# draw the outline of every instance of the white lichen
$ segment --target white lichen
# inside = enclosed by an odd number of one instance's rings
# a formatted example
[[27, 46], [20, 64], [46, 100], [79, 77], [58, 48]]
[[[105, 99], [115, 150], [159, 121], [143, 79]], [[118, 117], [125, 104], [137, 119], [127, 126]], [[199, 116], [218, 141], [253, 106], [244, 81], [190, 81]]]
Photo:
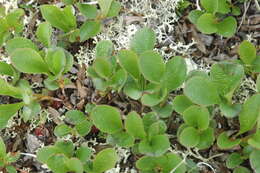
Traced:
[[18, 3], [17, 0], [0, 0], [0, 4], [2, 4], [5, 8], [5, 13], [7, 14], [10, 10], [15, 9], [19, 8], [18, 7]]
[[[102, 40], [111, 40], [115, 45], [115, 50], [128, 49], [130, 41], [135, 32], [140, 28], [147, 26], [153, 29], [156, 33], [157, 43], [163, 44], [167, 42], [167, 46], [163, 46], [158, 49], [154, 49], [157, 51], [167, 60], [176, 55], [182, 55], [189, 56], [194, 50], [190, 48], [196, 43], [193, 41], [188, 44], [173, 40], [176, 25], [175, 24], [179, 18], [176, 13], [179, 3], [184, 0], [164, 0], [160, 1], [152, 0], [122, 0], [121, 2], [124, 13], [115, 18], [105, 21], [105, 27], [103, 27], [102, 33], [93, 38], [94, 40], [94, 44]], [[95, 51], [84, 47], [85, 48], [80, 48], [79, 52], [75, 56], [81, 66], [83, 64], [88, 65], [92, 63], [95, 57]], [[170, 49], [172, 51], [166, 51]]]

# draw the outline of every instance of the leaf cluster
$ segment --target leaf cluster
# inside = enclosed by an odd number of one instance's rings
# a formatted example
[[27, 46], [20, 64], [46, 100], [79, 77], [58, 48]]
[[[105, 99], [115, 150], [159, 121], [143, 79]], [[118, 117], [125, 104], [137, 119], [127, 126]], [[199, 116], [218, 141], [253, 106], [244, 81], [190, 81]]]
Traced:
[[92, 151], [89, 147], [85, 146], [81, 146], [77, 148], [74, 146], [73, 142], [69, 141], [57, 141], [54, 145], [50, 145], [42, 148], [37, 152], [37, 160], [42, 163], [47, 164], [50, 169], [55, 173], [65, 173], [70, 172], [81, 173], [85, 172], [94, 173], [101, 173], [110, 169], [114, 167], [118, 159], [118, 156], [115, 150], [111, 148], [106, 148], [99, 152], [93, 157]]
[[234, 15], [240, 15], [240, 9], [234, 5], [233, 5], [231, 1], [227, 0], [200, 0], [200, 3], [203, 8], [203, 10], [194, 10], [190, 12], [188, 17], [191, 22], [196, 25], [197, 29], [203, 33], [206, 34], [211, 34], [215, 33], [221, 36], [226, 37], [230, 37], [234, 35], [236, 31], [237, 26], [237, 22], [235, 18], [233, 16], [229, 16], [230, 13]]
[[17, 172], [15, 167], [11, 164], [17, 161], [19, 159], [20, 155], [17, 151], [17, 153], [13, 153], [9, 152], [7, 153], [5, 144], [2, 138], [0, 136], [0, 167], [4, 169], [3, 170], [7, 172], [8, 173], [15, 173]]

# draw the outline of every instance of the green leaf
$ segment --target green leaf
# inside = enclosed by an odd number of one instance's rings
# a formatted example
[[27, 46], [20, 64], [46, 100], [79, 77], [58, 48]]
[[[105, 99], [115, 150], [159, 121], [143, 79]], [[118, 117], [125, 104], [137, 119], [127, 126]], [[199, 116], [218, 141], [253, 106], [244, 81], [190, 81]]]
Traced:
[[9, 165], [5, 167], [8, 173], [17, 173], [17, 171], [15, 167], [11, 165]]
[[66, 164], [69, 160], [68, 158], [61, 154], [56, 154], [58, 155], [53, 155], [47, 160], [47, 164], [50, 170], [51, 170], [56, 173], [65, 173], [69, 171], [69, 170], [66, 165]]
[[125, 121], [125, 127], [127, 132], [133, 136], [138, 139], [143, 139], [146, 135], [145, 130], [144, 132], [144, 127], [142, 119], [136, 112], [130, 112], [127, 116], [126, 120]]
[[210, 146], [211, 148], [211, 144], [212, 146], [215, 140], [214, 131], [214, 129], [209, 127], [209, 128], [200, 132], [200, 140], [198, 144], [197, 143], [196, 148], [200, 149], [200, 150], [209, 148]]
[[76, 0], [62, 0], [62, 2], [66, 5], [73, 5], [75, 1]]
[[253, 136], [248, 139], [248, 144], [257, 149], [260, 149], [260, 130], [258, 130]]
[[70, 159], [66, 161], [66, 165], [69, 171], [76, 173], [83, 173], [83, 165], [81, 161], [79, 159], [75, 158], [70, 158]]
[[241, 9], [237, 6], [232, 6], [231, 9], [232, 9], [232, 13], [234, 16], [238, 16], [241, 15]]
[[39, 114], [41, 110], [41, 106], [38, 102], [34, 101], [33, 101], [28, 105], [24, 106], [22, 110], [22, 114], [21, 116], [25, 122], [29, 121], [30, 120], [34, 117]]
[[160, 120], [157, 120], [159, 121], [152, 123], [154, 124], [151, 124], [148, 130], [149, 137], [157, 135], [160, 135], [165, 133], [167, 129], [167, 126], [164, 121]]
[[252, 64], [252, 71], [258, 73], [260, 73], [260, 55], [257, 55], [255, 59]]
[[60, 150], [60, 154], [61, 153], [68, 157], [72, 157], [74, 153], [74, 147], [75, 149], [73, 142], [69, 141], [57, 141], [54, 146], [58, 148]]
[[88, 161], [90, 158], [92, 154], [92, 151], [89, 147], [81, 146], [76, 150], [76, 157], [82, 161], [83, 163]]
[[251, 173], [251, 172], [248, 168], [240, 166], [236, 168], [235, 168], [233, 172], [234, 173]]
[[165, 88], [163, 88], [159, 91], [154, 93], [148, 94], [144, 94], [141, 99], [142, 104], [152, 107], [157, 105], [164, 100], [167, 95], [167, 89]]
[[53, 74], [58, 75], [64, 70], [66, 63], [66, 56], [64, 50], [61, 48], [54, 48], [56, 49], [52, 49], [48, 50], [47, 54], [45, 58], [45, 61], [48, 65], [49, 69]]
[[39, 53], [38, 54], [35, 50], [28, 48], [18, 48], [20, 49], [16, 49], [11, 55], [11, 59], [12, 63], [16, 69], [20, 71], [25, 73], [44, 74], [48, 74], [49, 72], [48, 66], [47, 65], [43, 60]]
[[187, 81], [193, 77], [198, 76], [205, 78], [208, 78], [209, 77], [207, 72], [199, 70], [193, 70], [189, 72], [186, 78], [186, 82]]
[[126, 132], [121, 131], [117, 133], [112, 134], [107, 137], [107, 142], [113, 145], [117, 145], [121, 147], [132, 147], [134, 144], [135, 138], [133, 136]]
[[87, 120], [85, 120], [81, 122], [80, 123], [76, 124], [75, 128], [80, 136], [84, 137], [85, 136], [91, 131], [92, 123]]
[[156, 157], [145, 156], [141, 157], [138, 161], [137, 159], [136, 166], [137, 168], [143, 171], [150, 171], [154, 168], [156, 167], [156, 159], [157, 159]]
[[260, 114], [260, 94], [256, 94], [247, 99], [242, 108], [242, 110], [239, 116], [240, 128], [239, 134], [241, 134], [248, 131], [252, 129], [256, 123], [258, 118]]
[[135, 79], [139, 79], [140, 77], [140, 72], [138, 62], [138, 57], [136, 53], [132, 51], [128, 50], [120, 50], [118, 54], [118, 58], [119, 62], [122, 67], [123, 68]]
[[253, 63], [256, 58], [256, 49], [254, 45], [248, 41], [244, 40], [246, 41], [244, 41], [239, 45], [238, 52], [239, 55], [241, 60], [246, 64], [250, 64], [249, 65]]
[[181, 114], [188, 108], [194, 104], [184, 95], [179, 95], [175, 97], [172, 103], [173, 103], [173, 106], [174, 110], [180, 114]]
[[40, 6], [41, 13], [44, 19], [50, 23], [53, 26], [65, 32], [68, 32], [76, 28], [77, 24], [76, 23], [76, 17], [73, 13], [73, 7], [71, 6], [66, 6], [66, 7], [62, 9], [57, 7], [54, 5], [44, 5]]
[[253, 169], [255, 172], [256, 173], [260, 173], [260, 161], [259, 163], [260, 157], [260, 150], [254, 150], [250, 155], [250, 164]]
[[110, 83], [109, 81], [109, 85], [119, 91], [122, 89], [127, 80], [127, 72], [123, 69], [119, 69], [119, 70], [115, 72], [111, 78]]
[[152, 136], [150, 140], [142, 140], [139, 144], [139, 150], [142, 154], [146, 154], [152, 156], [158, 156], [162, 155], [169, 149], [170, 145], [170, 143], [168, 137], [165, 135], [155, 135], [157, 136]]
[[[145, 156], [139, 159], [136, 163], [136, 167], [141, 170], [153, 173], [152, 171], [158, 169], [166, 173], [171, 172], [174, 168], [175, 170], [174, 173], [184, 173], [186, 172], [186, 168], [184, 163], [181, 164], [182, 160], [178, 155], [171, 153], [166, 153], [168, 154], [159, 157], [155, 157]], [[178, 169], [175, 169], [176, 167]]]
[[240, 84], [244, 76], [244, 69], [242, 65], [236, 63], [228, 62], [221, 62], [216, 64], [215, 64], [211, 67], [210, 76], [215, 85], [216, 87], [217, 85], [218, 92], [223, 96], [229, 95], [228, 96], [229, 98], [228, 99], [230, 100], [234, 91]]
[[64, 50], [66, 58], [66, 63], [64, 68], [63, 73], [64, 74], [70, 71], [74, 63], [74, 58], [68, 51]]
[[135, 33], [135, 34], [130, 43], [130, 48], [138, 54], [142, 53], [148, 50], [153, 50], [154, 47], [156, 42], [156, 37], [154, 31], [149, 28], [145, 28], [147, 27], [140, 29]]
[[54, 80], [52, 75], [51, 77], [50, 75], [50, 77], [44, 80], [44, 86], [49, 90], [53, 91], [59, 89], [59, 84], [56, 80], [56, 77]]
[[203, 14], [204, 14], [204, 12], [199, 10], [193, 10], [189, 13], [188, 18], [189, 19], [191, 23], [196, 24], [198, 20], [199, 17]]
[[230, 16], [226, 18], [222, 21], [217, 24], [217, 34], [218, 34], [225, 37], [231, 37], [236, 33], [237, 23], [236, 19], [234, 17]]
[[260, 93], [260, 74], [259, 74], [256, 81], [256, 87], [258, 92]]
[[48, 159], [53, 155], [58, 154], [56, 153], [60, 153], [60, 152], [59, 148], [52, 146], [45, 146], [47, 147], [40, 148], [37, 152], [37, 160], [41, 162], [41, 163], [45, 163], [46, 164]]
[[7, 153], [6, 161], [9, 163], [13, 163], [17, 161], [20, 157], [20, 153], [18, 152], [14, 153], [8, 152], [10, 153]]
[[153, 111], [155, 111], [158, 115], [160, 118], [167, 118], [171, 116], [173, 111], [173, 107], [172, 103], [165, 103], [167, 104], [160, 106], [162, 105], [159, 105], [152, 107]]
[[230, 12], [231, 10], [230, 11], [230, 6], [228, 2], [227, 4], [227, 0], [218, 0], [218, 8], [217, 12], [224, 14], [226, 14]]
[[56, 126], [54, 130], [54, 132], [55, 136], [60, 137], [66, 136], [67, 135], [71, 133], [72, 131], [72, 129], [68, 126], [65, 124], [59, 124], [61, 125]]
[[77, 6], [79, 10], [83, 15], [89, 19], [95, 19], [97, 17], [98, 11], [96, 5], [92, 5], [80, 3], [78, 3]]
[[194, 128], [192, 127], [188, 127], [184, 129], [183, 129], [181, 133], [180, 134], [179, 138], [179, 142], [183, 145], [187, 147], [194, 147], [199, 144], [200, 138], [199, 132]]
[[44, 46], [49, 47], [51, 46], [52, 28], [51, 26], [48, 22], [44, 22], [39, 24], [37, 29], [36, 32], [37, 39], [41, 42]]
[[113, 0], [98, 0], [98, 3], [101, 9], [102, 14], [105, 18], [106, 17], [109, 11]]
[[208, 128], [209, 125], [210, 115], [207, 108], [194, 105], [195, 106], [191, 106], [183, 112], [183, 116], [185, 123], [196, 128], [200, 130], [204, 130]]
[[114, 46], [112, 42], [109, 40], [104, 40], [99, 42], [98, 42], [95, 48], [95, 52], [96, 58], [108, 58], [112, 56], [114, 50]]
[[210, 82], [210, 79], [204, 77], [196, 76], [190, 79], [185, 83], [184, 94], [193, 102], [197, 104], [207, 106], [216, 104], [220, 102], [220, 98], [219, 97], [217, 88], [211, 80]]
[[86, 117], [83, 112], [76, 110], [68, 110], [70, 111], [66, 112], [65, 117], [66, 117], [66, 121], [67, 121], [72, 124], [75, 125], [80, 123], [85, 120], [86, 120]]
[[36, 51], [38, 51], [38, 49], [36, 45], [30, 40], [22, 37], [17, 37], [15, 38], [14, 38], [10, 40], [6, 43], [6, 50], [9, 55], [11, 55], [16, 49], [23, 48], [28, 48], [32, 49]]
[[5, 80], [0, 78], [0, 95], [12, 96], [13, 97], [20, 99], [22, 98], [22, 90], [17, 87], [15, 87], [6, 82]]
[[105, 80], [98, 78], [93, 78], [92, 80], [94, 85], [96, 89], [100, 91], [104, 91], [105, 92], [108, 86], [108, 84]]
[[165, 71], [165, 65], [161, 56], [161, 55], [154, 51], [146, 51], [140, 55], [139, 60], [140, 70], [143, 75], [145, 78], [145, 79], [155, 83], [160, 83], [161, 79], [162, 81], [162, 76], [164, 75]]
[[[167, 153], [165, 156], [161, 156], [164, 157], [167, 161], [168, 162], [163, 162], [161, 163], [160, 164], [163, 169], [165, 173], [167, 172], [171, 172], [174, 168], [175, 170], [174, 173], [184, 173], [186, 172], [186, 168], [185, 163], [183, 163], [182, 159], [176, 154], [171, 153]], [[178, 169], [175, 169], [176, 167]], [[160, 162], [160, 160], [158, 161]]]
[[139, 100], [137, 99], [141, 98], [143, 90], [142, 92], [142, 90], [133, 79], [132, 80], [128, 80], [125, 85], [124, 88], [124, 90], [123, 90], [126, 95], [131, 98], [135, 100]]
[[6, 154], [6, 147], [4, 142], [1, 136], [0, 138], [0, 158], [5, 158]]
[[101, 29], [101, 25], [100, 21], [86, 21], [80, 28], [80, 41], [83, 42], [89, 39], [90, 38], [95, 36], [100, 33]]
[[207, 12], [212, 13], [218, 12], [217, 11], [219, 7], [218, 6], [219, 3], [217, 2], [220, 0], [213, 0], [215, 1], [209, 0], [202, 0], [200, 1], [202, 6], [202, 7], [206, 9]]
[[119, 2], [115, 0], [113, 0], [111, 4], [110, 8], [107, 14], [107, 17], [114, 17], [118, 16], [119, 13], [121, 9], [121, 5], [120, 2]]
[[14, 71], [13, 67], [9, 64], [5, 63], [7, 62], [1, 62], [0, 60], [0, 75], [6, 75], [13, 76], [15, 72]]
[[242, 105], [240, 104], [230, 104], [225, 102], [221, 102], [223, 103], [220, 103], [219, 107], [221, 111], [224, 115], [225, 117], [230, 118], [236, 117], [240, 112], [242, 107]]
[[93, 162], [93, 171], [96, 173], [101, 173], [113, 168], [118, 160], [118, 157], [115, 150], [110, 148], [108, 148], [99, 152], [95, 158]]
[[22, 32], [24, 25], [23, 27], [22, 17], [23, 17], [25, 13], [23, 9], [18, 8], [18, 9], [13, 10], [11, 13], [7, 14], [6, 19], [7, 23], [9, 28], [13, 28], [11, 29], [15, 31], [15, 33], [17, 33]]
[[93, 120], [94, 125], [103, 132], [111, 134], [118, 132], [121, 130], [122, 130], [123, 126], [120, 114], [118, 110], [118, 109], [115, 108], [110, 106], [104, 105], [97, 105], [92, 111], [90, 115], [92, 120]]
[[226, 161], [226, 164], [227, 168], [232, 169], [240, 165], [244, 161], [241, 155], [237, 153], [233, 153], [229, 155]]
[[0, 107], [0, 129], [6, 128], [5, 127], [7, 124], [9, 119], [20, 109], [24, 106], [24, 103], [22, 102], [18, 103], [12, 104], [1, 104]]
[[205, 34], [212, 34], [217, 32], [218, 30], [218, 28], [217, 21], [214, 15], [209, 13], [205, 13], [199, 17], [197, 21], [197, 26], [198, 30]]
[[177, 56], [173, 58], [167, 62], [166, 67], [165, 73], [164, 80], [166, 84], [166, 86], [168, 90], [168, 92], [170, 92], [176, 89], [181, 86], [181, 85], [185, 80], [187, 72], [186, 62], [185, 62], [184, 58]]
[[112, 67], [111, 63], [107, 60], [103, 58], [99, 58], [95, 59], [93, 66], [93, 69], [94, 67], [96, 73], [100, 76], [105, 79], [108, 79], [112, 74]]
[[238, 145], [240, 145], [238, 144], [242, 141], [239, 139], [230, 139], [226, 132], [224, 132], [220, 134], [217, 139], [217, 144], [220, 149], [229, 149], [234, 147]]
[[146, 113], [143, 117], [143, 122], [145, 131], [148, 132], [150, 127], [153, 123], [157, 122], [158, 120], [157, 114], [154, 112], [148, 112], [150, 113]]

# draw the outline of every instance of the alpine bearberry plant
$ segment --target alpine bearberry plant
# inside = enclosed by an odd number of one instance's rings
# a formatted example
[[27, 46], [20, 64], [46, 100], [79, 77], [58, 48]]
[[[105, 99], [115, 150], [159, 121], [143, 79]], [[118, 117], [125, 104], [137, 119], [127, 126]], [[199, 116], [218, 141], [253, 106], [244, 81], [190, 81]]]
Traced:
[[[95, 36], [101, 32], [102, 28], [102, 21], [104, 18], [108, 18], [117, 16], [121, 8], [121, 6], [119, 2], [115, 0], [109, 0], [107, 1], [103, 0], [99, 0], [98, 3], [100, 9], [98, 9], [96, 4], [87, 4], [78, 2], [70, 1], [64, 2], [67, 4], [64, 8], [60, 8], [54, 5], [42, 5], [40, 8], [43, 18], [48, 22], [54, 27], [64, 32], [59, 36], [70, 42], [78, 42], [78, 41], [82, 42], [87, 40], [90, 38]], [[84, 16], [85, 20], [82, 25], [78, 28], [75, 14], [75, 9], [73, 4], [77, 7], [81, 14]]]
[[73, 142], [69, 141], [57, 141], [54, 145], [50, 145], [42, 148], [37, 152], [37, 158], [40, 162], [45, 164], [55, 173], [65, 173], [70, 172], [81, 173], [85, 172], [94, 173], [101, 173], [114, 167], [118, 159], [117, 153], [114, 149], [110, 148], [103, 149], [102, 151], [98, 152], [94, 159], [91, 158], [93, 154], [91, 149], [86, 146], [81, 146], [77, 148], [74, 146]]
[[19, 152], [15, 153], [11, 153], [9, 152], [7, 153], [5, 144], [2, 138], [0, 136], [0, 166], [1, 170], [3, 167], [3, 171], [5, 171], [9, 173], [13, 173], [16, 172], [16, 168], [11, 164], [15, 162], [19, 159], [20, 155]]
[[237, 22], [235, 18], [233, 16], [229, 16], [230, 13], [234, 15], [239, 15], [240, 13], [240, 9], [232, 4], [232, 2], [228, 0], [200, 0], [200, 3], [203, 8], [202, 10], [194, 10], [190, 12], [188, 17], [191, 22], [196, 25], [197, 29], [203, 33], [207, 34], [211, 34], [215, 33], [221, 36], [226, 37], [230, 37], [234, 35], [236, 31], [237, 26]]
[[96, 51], [96, 58], [92, 66], [88, 68], [88, 73], [91, 77], [96, 88], [101, 91], [106, 92], [111, 90], [118, 91], [122, 90], [125, 95], [135, 100], [140, 100], [143, 104], [153, 108], [154, 111], [159, 112], [162, 117], [169, 117], [172, 111], [172, 106], [167, 100], [169, 93], [179, 88], [184, 81], [187, 73], [187, 67], [184, 58], [177, 56], [165, 63], [163, 57], [157, 52], [153, 50], [156, 42], [155, 34], [150, 28], [143, 28], [138, 30], [131, 41], [129, 50], [120, 50], [117, 54], [113, 54], [112, 43], [108, 41], [103, 41], [97, 44]]

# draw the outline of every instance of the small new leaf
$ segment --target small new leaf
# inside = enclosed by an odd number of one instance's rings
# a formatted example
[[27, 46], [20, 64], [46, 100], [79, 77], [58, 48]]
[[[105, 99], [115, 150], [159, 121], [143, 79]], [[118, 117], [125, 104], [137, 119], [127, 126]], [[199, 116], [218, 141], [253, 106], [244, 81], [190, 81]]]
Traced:
[[253, 63], [256, 58], [256, 49], [254, 45], [248, 41], [247, 42], [246, 40], [242, 42], [239, 46], [238, 52], [241, 60], [246, 64], [250, 64], [249, 65]]

